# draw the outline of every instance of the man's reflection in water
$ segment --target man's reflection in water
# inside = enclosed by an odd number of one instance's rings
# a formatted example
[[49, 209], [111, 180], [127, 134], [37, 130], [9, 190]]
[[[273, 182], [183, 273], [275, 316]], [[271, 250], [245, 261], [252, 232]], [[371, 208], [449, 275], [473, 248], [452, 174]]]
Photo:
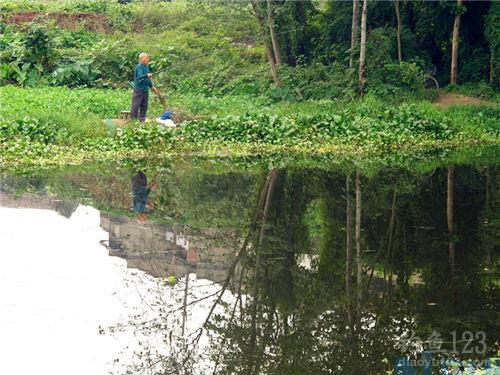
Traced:
[[133, 175], [131, 179], [132, 185], [133, 203], [133, 207], [134, 211], [138, 213], [138, 221], [142, 223], [147, 219], [147, 214], [150, 212], [151, 206], [148, 202], [150, 193], [156, 186], [155, 182], [153, 180], [148, 187], [147, 176], [140, 170], [137, 174]]

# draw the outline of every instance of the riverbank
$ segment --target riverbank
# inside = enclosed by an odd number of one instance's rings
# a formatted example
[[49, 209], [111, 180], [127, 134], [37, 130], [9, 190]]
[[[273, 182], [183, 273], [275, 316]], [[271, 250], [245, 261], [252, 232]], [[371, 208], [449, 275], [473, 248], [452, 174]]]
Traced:
[[[127, 90], [73, 89], [57, 87], [20, 88], [12, 86], [2, 86], [0, 90], [0, 147], [1, 151], [0, 162], [3, 168], [74, 164], [93, 160], [170, 155], [225, 156], [263, 155], [276, 153], [317, 154], [337, 153], [346, 157], [359, 159], [402, 154], [410, 154], [435, 149], [455, 149], [469, 145], [499, 143], [500, 127], [498, 123], [500, 107], [497, 103], [440, 108], [427, 101], [416, 101], [399, 104], [389, 104], [371, 97], [356, 101], [310, 100], [302, 102], [274, 102], [268, 98], [248, 95], [213, 97], [173, 94], [166, 101], [179, 113], [184, 121], [175, 129], [168, 129], [152, 121], [146, 124], [130, 123], [122, 127], [110, 127], [104, 119], [117, 117], [120, 111], [129, 107], [130, 94]], [[161, 113], [161, 106], [153, 99], [149, 113], [154, 116]]]

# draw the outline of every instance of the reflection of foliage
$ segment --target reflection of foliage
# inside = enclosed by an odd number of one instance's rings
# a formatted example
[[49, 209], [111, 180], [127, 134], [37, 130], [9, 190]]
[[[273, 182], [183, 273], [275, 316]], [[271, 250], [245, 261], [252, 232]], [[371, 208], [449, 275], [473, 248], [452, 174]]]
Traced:
[[197, 227], [214, 228], [238, 227], [249, 215], [247, 214], [248, 208], [253, 206], [252, 201], [254, 197], [255, 181], [259, 176], [236, 174], [237, 173], [209, 174], [202, 173], [198, 170], [189, 169], [182, 171], [182, 179], [178, 179], [176, 189], [180, 196], [177, 200], [177, 211], [184, 221], [196, 223]]
[[[362, 308], [354, 312], [345, 288], [345, 175], [357, 166], [337, 160], [335, 165], [308, 163], [302, 160], [269, 172], [265, 185], [270, 190], [269, 175], [274, 176], [272, 193], [268, 197], [260, 191], [268, 161], [262, 160], [232, 164], [227, 160], [216, 162], [202, 159], [191, 162], [174, 160], [164, 164], [146, 160], [121, 165], [89, 166], [48, 176], [39, 185], [49, 191], [70, 194], [71, 190], [85, 188], [95, 204], [104, 209], [127, 212], [130, 189], [130, 167], [141, 168], [159, 185], [153, 196], [158, 209], [150, 218], [165, 223], [167, 215], [189, 226], [193, 236], [200, 236], [204, 250], [209, 252], [218, 247], [234, 252], [246, 243], [247, 247], [236, 256], [233, 271], [228, 276], [224, 298], [202, 327], [203, 334], [211, 337], [211, 356], [218, 364], [218, 373], [315, 374], [329, 373], [348, 374], [380, 373], [385, 370], [384, 358], [391, 359], [400, 354], [416, 354], [413, 350], [402, 351], [397, 345], [401, 337], [411, 332], [423, 338], [439, 331], [448, 342], [452, 331], [485, 331], [489, 346], [496, 336], [495, 323], [498, 317], [496, 259], [498, 223], [498, 171], [492, 153], [455, 167], [454, 191], [456, 252], [456, 279], [450, 284], [447, 254], [449, 240], [446, 219], [446, 160], [430, 160], [413, 168], [367, 168], [362, 180], [362, 245], [365, 252]], [[184, 341], [170, 357], [160, 359], [166, 368], [197, 362], [197, 342]], [[318, 268], [303, 267], [298, 260], [305, 254], [316, 256]], [[160, 317], [157, 325], [141, 327], [147, 331], [164, 326]], [[19, 191], [23, 187], [7, 181]], [[459, 155], [464, 163], [467, 155]]]

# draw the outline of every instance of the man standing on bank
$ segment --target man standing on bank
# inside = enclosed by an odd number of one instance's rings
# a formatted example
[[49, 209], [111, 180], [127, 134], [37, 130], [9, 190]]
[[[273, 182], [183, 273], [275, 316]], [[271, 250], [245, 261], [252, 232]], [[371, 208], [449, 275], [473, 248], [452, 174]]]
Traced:
[[130, 115], [131, 119], [135, 119], [139, 118], [140, 122], [145, 122], [148, 105], [148, 94], [150, 87], [154, 93], [159, 92], [157, 88], [153, 86], [151, 79], [152, 75], [150, 72], [148, 64], [150, 59], [149, 55], [146, 53], [141, 53], [139, 56], [139, 63], [136, 67], [134, 73], [134, 81], [132, 103], [131, 113]]

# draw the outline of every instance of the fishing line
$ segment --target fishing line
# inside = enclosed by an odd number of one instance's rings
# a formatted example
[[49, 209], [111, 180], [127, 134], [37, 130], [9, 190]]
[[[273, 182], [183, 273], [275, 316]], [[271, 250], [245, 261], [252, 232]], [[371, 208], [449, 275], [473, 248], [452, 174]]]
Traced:
[[[232, 44], [227, 46], [216, 48], [215, 49], [182, 61], [152, 73], [153, 76], [166, 71], [174, 68], [178, 66], [183, 65], [190, 62], [198, 59], [202, 57], [207, 56], [215, 52], [231, 49], [229, 48], [235, 48]], [[291, 28], [281, 32], [277, 33], [276, 32], [276, 36], [284, 35], [295, 31], [303, 29], [305, 25], [302, 26], [297, 28], [298, 27]], [[258, 40], [261, 36], [260, 35], [252, 38], [249, 40], [254, 42]], [[144, 76], [140, 81], [147, 79]]]

